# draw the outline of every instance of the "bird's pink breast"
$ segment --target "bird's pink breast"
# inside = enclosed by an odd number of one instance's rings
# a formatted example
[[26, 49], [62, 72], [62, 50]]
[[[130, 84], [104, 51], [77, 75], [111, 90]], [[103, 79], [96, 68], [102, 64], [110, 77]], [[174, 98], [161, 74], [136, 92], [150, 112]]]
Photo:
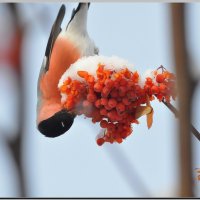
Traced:
[[70, 66], [72, 64], [80, 58], [80, 53], [78, 49], [73, 45], [73, 43], [66, 38], [62, 36], [59, 36], [55, 42], [52, 52], [50, 62], [49, 69], [41, 78], [40, 84], [41, 96], [41, 102], [40, 106], [38, 120], [36, 121], [40, 121], [46, 119], [50, 117], [61, 109], [61, 105], [60, 100], [61, 98], [60, 93], [58, 89], [58, 83], [62, 75]]

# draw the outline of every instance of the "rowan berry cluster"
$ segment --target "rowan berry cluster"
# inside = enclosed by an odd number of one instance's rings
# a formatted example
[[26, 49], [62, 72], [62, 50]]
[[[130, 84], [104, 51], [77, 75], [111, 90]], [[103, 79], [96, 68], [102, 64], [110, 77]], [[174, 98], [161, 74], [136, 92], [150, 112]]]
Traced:
[[146, 77], [144, 88], [146, 94], [151, 97], [154, 96], [160, 101], [165, 100], [166, 102], [170, 102], [170, 98], [171, 96], [174, 101], [176, 97], [176, 88], [175, 90], [176, 79], [175, 75], [166, 70], [163, 66], [161, 66], [156, 70], [152, 72], [153, 76], [154, 77]]
[[89, 118], [92, 118], [93, 123], [99, 122], [101, 127], [105, 129], [104, 135], [97, 139], [97, 144], [101, 145], [105, 142], [113, 143], [114, 142], [120, 143], [128, 136], [132, 133], [132, 129], [131, 124], [134, 123], [138, 124], [137, 115], [138, 108], [143, 105], [148, 103], [156, 98], [160, 101], [164, 99], [169, 102], [171, 97], [175, 100], [175, 75], [162, 68], [160, 73], [160, 69], [153, 71], [154, 77], [146, 77], [145, 83], [142, 86], [139, 82], [140, 77], [137, 71], [132, 72], [126, 68], [117, 71], [109, 69], [106, 69], [106, 65], [99, 64], [95, 76], [86, 71], [78, 71], [77, 73], [82, 79], [82, 81], [72, 80], [72, 78], [68, 77], [60, 88], [60, 92], [67, 95], [66, 101], [62, 104], [67, 110], [77, 115], [84, 115]]

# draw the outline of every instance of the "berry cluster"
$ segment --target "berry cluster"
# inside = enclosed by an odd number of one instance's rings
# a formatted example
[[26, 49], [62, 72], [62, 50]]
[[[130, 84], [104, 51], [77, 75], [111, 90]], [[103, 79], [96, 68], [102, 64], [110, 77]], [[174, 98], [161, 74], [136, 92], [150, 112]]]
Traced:
[[176, 85], [176, 78], [174, 74], [168, 71], [162, 66], [156, 70], [152, 72], [153, 76], [154, 77], [146, 77], [146, 79], [144, 89], [146, 94], [151, 97], [154, 96], [160, 101], [165, 100], [166, 102], [170, 102], [170, 98], [171, 96], [174, 101], [176, 97], [175, 83]]
[[135, 123], [138, 124], [138, 110], [145, 104], [149, 105], [149, 101], [152, 101], [155, 97], [161, 101], [164, 99], [169, 102], [170, 101], [170, 97], [175, 98], [175, 94], [174, 90], [175, 84], [175, 76], [163, 68], [160, 74], [159, 70], [153, 71], [154, 77], [147, 77], [143, 87], [139, 82], [140, 77], [137, 71], [132, 72], [126, 68], [117, 71], [108, 69], [107, 70], [105, 65], [99, 64], [94, 77], [86, 71], [77, 71], [78, 76], [82, 78], [82, 81], [74, 80], [68, 77], [60, 88], [61, 93], [66, 94], [67, 98], [63, 105], [67, 110], [77, 115], [84, 115], [89, 118], [92, 118], [92, 123], [100, 122], [100, 126], [105, 129], [104, 135], [97, 139], [97, 144], [101, 145], [105, 142], [113, 143], [114, 142], [120, 143], [128, 136], [132, 133], [131, 123]]

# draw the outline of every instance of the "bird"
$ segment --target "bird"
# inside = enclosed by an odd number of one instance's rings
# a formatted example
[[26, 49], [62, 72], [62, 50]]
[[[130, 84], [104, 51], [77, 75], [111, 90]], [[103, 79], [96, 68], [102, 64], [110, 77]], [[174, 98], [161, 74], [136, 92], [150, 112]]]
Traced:
[[59, 10], [58, 14], [54, 23], [51, 30], [50, 35], [48, 40], [44, 57], [40, 71], [38, 80], [37, 93], [38, 98], [37, 105], [37, 117], [36, 121], [38, 130], [47, 137], [53, 138], [61, 135], [68, 131], [71, 127], [74, 121], [75, 115], [62, 107], [60, 93], [58, 89], [58, 83], [61, 76], [70, 66], [80, 58], [90, 56], [97, 55], [99, 51], [94, 42], [90, 37], [87, 30], [87, 25], [88, 11], [91, 3], [79, 3], [76, 9], [73, 9], [70, 19], [65, 29], [62, 30], [61, 26], [65, 13], [66, 8], [64, 4], [62, 4]]

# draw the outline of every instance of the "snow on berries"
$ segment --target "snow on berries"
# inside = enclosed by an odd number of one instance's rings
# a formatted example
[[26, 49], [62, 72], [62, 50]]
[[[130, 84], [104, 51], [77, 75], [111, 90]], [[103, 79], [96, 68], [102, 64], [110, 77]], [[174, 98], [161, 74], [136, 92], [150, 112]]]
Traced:
[[153, 109], [150, 104], [150, 101], [156, 100], [170, 102], [171, 98], [176, 99], [175, 82], [176, 79], [174, 74], [169, 72], [162, 66], [151, 72], [151, 76], [146, 75], [142, 84], [141, 83], [142, 78], [137, 71], [132, 71], [128, 64], [121, 61], [111, 65], [110, 60], [103, 58], [104, 62], [99, 62], [96, 56], [96, 62], [93, 62], [93, 66], [87, 66], [85, 69], [76, 67], [77, 71], [69, 72], [65, 73], [61, 79], [59, 85], [59, 89], [61, 93], [63, 107], [75, 115], [83, 115], [91, 119], [93, 123], [99, 123], [104, 130], [103, 134], [97, 138], [97, 144], [101, 146], [106, 142], [113, 143], [115, 142], [120, 143], [132, 133], [132, 124], [138, 124], [138, 118], [144, 115], [147, 115], [147, 125], [149, 129], [153, 121]]

